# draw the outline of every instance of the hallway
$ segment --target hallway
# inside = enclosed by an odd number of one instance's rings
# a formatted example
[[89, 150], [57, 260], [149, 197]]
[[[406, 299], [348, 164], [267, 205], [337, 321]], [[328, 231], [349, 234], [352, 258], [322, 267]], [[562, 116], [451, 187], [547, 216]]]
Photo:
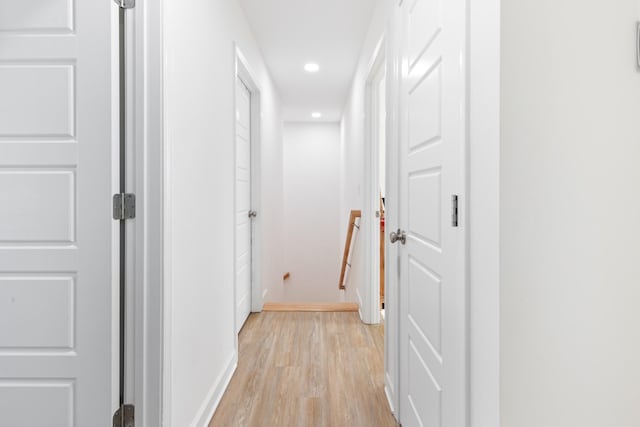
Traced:
[[640, 38], [640, 0], [591, 1], [469, 0], [0, 0], [0, 427], [578, 427], [640, 427]]
[[292, 313], [264, 312], [250, 316], [240, 334], [238, 367], [209, 427], [238, 426], [363, 426], [397, 426], [388, 408], [383, 388], [383, 361], [384, 345], [382, 325], [364, 325], [356, 313]]

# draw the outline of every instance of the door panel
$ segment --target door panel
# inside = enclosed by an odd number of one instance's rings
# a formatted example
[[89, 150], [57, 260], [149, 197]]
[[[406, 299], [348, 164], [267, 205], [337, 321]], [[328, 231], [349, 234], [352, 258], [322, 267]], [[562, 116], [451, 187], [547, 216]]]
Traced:
[[[75, 186], [76, 174], [74, 170], [65, 170], [61, 168], [57, 170], [0, 170], [0, 187], [7, 190], [1, 197], [8, 202], [0, 211], [0, 234], [5, 241], [26, 242], [46, 242], [64, 244], [74, 243], [75, 237]], [[32, 189], [39, 188], [39, 197], [34, 199]], [[15, 220], [20, 217], [20, 221]]]
[[420, 70], [415, 69], [413, 74], [423, 78], [411, 89], [409, 100], [409, 127], [410, 131], [409, 138], [409, 146], [411, 150], [417, 150], [439, 140], [441, 136], [441, 98], [440, 94], [441, 86], [441, 73], [439, 64], [434, 65], [424, 60], [421, 64], [425, 68], [430, 65], [434, 66], [423, 76], [418, 75]]
[[[418, 169], [413, 171], [408, 181], [408, 191], [409, 199], [408, 208], [409, 212], [408, 223], [408, 227], [414, 238], [423, 240], [425, 244], [429, 244], [440, 250], [441, 238], [441, 203], [442, 173], [440, 167], [434, 165], [434, 169]], [[429, 208], [424, 210], [425, 205]]]
[[403, 422], [403, 425], [438, 426], [442, 425], [441, 420], [442, 416], [441, 409], [442, 390], [430, 370], [426, 362], [422, 359], [421, 354], [423, 352], [417, 349], [414, 342], [409, 340], [408, 369], [412, 373], [408, 380], [408, 400], [412, 410], [407, 411], [407, 421]]
[[400, 327], [401, 367], [400, 416], [403, 426], [446, 427], [462, 427], [466, 425], [466, 298], [464, 247], [465, 243], [464, 226], [453, 227], [451, 223], [451, 194], [464, 196], [465, 104], [465, 71], [459, 59], [464, 57], [465, 23], [465, 0], [413, 0], [402, 4], [406, 32], [402, 65], [402, 113], [400, 159], [400, 225], [407, 233], [407, 243], [400, 247], [400, 288], [401, 300]]
[[[41, 381], [23, 380], [4, 380], [0, 381], [0, 407], [3, 411], [0, 417], [3, 426], [57, 426], [81, 426], [82, 424], [74, 423], [74, 408], [74, 383], [70, 380], [60, 380], [49, 379]], [[25, 410], [26, 405], [31, 408], [37, 408], [38, 410]]]
[[251, 256], [252, 222], [248, 215], [251, 207], [251, 96], [249, 91], [241, 80], [237, 78], [236, 87], [236, 228], [236, 288], [235, 293], [236, 297], [236, 332], [240, 331], [251, 310], [251, 275], [252, 261]]
[[[4, 94], [0, 102], [0, 108], [2, 112], [0, 116], [0, 127], [5, 135], [26, 136], [50, 136], [69, 137], [73, 136], [75, 124], [73, 95], [75, 89], [73, 85], [74, 75], [74, 67], [70, 64], [44, 64], [3, 64], [0, 68], [0, 93]], [[50, 108], [52, 104], [40, 101], [44, 99], [55, 100], [56, 108]]]
[[410, 326], [422, 337], [424, 342], [429, 344], [434, 356], [439, 358], [441, 350], [441, 281], [439, 277], [430, 271], [423, 265], [413, 258], [409, 258], [409, 287], [408, 291], [409, 303], [408, 315], [410, 322]]
[[30, 0], [17, 2], [3, 2], [0, 6], [0, 184], [0, 326], [0, 410], [0, 425], [51, 426], [109, 425], [117, 401], [117, 390], [111, 389], [118, 360], [113, 360], [114, 294], [118, 281], [115, 265], [118, 255], [116, 224], [110, 216], [113, 178], [118, 176], [111, 161], [118, 136], [114, 131], [113, 86], [112, 40], [114, 3], [83, 0]]
[[73, 0], [25, 0], [14, 2], [3, 2], [0, 8], [0, 32], [12, 31], [24, 34], [40, 32], [44, 32], [52, 34], [61, 33], [63, 34], [72, 32], [74, 28], [73, 16], [74, 16]]
[[442, 1], [437, 1], [412, 0], [403, 3], [410, 3], [407, 22], [408, 34], [408, 58], [409, 64], [412, 68], [420, 56], [433, 39], [442, 29]]

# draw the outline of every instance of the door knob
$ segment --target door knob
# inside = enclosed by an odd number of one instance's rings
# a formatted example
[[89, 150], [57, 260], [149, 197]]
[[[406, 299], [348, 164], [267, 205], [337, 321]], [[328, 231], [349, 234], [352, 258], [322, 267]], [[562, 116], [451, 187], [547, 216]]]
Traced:
[[251, 218], [256, 218], [257, 216], [257, 212], [252, 210], [248, 211], [248, 217]]
[[390, 239], [391, 243], [395, 243], [399, 241], [400, 241], [402, 245], [406, 245], [406, 232], [400, 229], [399, 229], [395, 232], [391, 232], [390, 235]]

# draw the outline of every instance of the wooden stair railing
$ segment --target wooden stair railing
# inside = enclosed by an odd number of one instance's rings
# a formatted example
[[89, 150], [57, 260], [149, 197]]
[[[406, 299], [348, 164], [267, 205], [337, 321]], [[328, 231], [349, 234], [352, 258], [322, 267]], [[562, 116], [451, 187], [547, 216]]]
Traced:
[[353, 232], [355, 227], [360, 228], [356, 223], [356, 219], [361, 217], [361, 210], [351, 210], [349, 219], [349, 223], [343, 256], [342, 264], [339, 282], [339, 290], [347, 289], [344, 282], [352, 243]]

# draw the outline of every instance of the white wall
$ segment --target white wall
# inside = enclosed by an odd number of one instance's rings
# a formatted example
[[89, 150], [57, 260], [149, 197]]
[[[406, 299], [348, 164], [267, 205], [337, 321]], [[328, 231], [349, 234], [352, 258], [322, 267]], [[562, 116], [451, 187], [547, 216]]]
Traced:
[[164, 1], [164, 108], [166, 156], [165, 245], [165, 403], [165, 425], [179, 427], [206, 424], [220, 396], [237, 357], [234, 340], [233, 253], [229, 250], [234, 239], [233, 187], [234, 131], [234, 40], [238, 43], [254, 72], [262, 91], [262, 140], [265, 163], [262, 167], [262, 186], [268, 197], [263, 197], [262, 220], [275, 222], [264, 225], [266, 248], [262, 281], [267, 286], [281, 274], [281, 256], [275, 248], [281, 247], [278, 238], [281, 193], [280, 156], [281, 133], [279, 100], [242, 12], [236, 1], [187, 0], [182, 2]]
[[278, 289], [283, 284], [284, 257], [283, 235], [284, 231], [283, 168], [283, 122], [278, 98], [274, 91], [274, 87], [266, 83], [262, 85], [263, 103], [263, 118], [261, 127], [262, 139], [261, 144], [260, 199], [260, 211], [258, 219], [262, 234], [261, 255], [261, 274], [260, 279], [263, 290], [263, 302], [269, 299], [268, 293]]
[[501, 216], [500, 316], [501, 348], [501, 427], [609, 426], [628, 427], [640, 425], [640, 239], [640, 76], [635, 63], [635, 22], [640, 19], [637, 0], [595, 1], [569, 0], [510, 0], [502, 2]]
[[[341, 214], [341, 235], [346, 236], [349, 211], [353, 209], [363, 209], [363, 192], [365, 188], [364, 174], [365, 114], [366, 109], [365, 100], [365, 89], [372, 58], [378, 43], [384, 34], [389, 14], [389, 8], [392, 2], [386, 1], [379, 1], [375, 11], [363, 46], [350, 91], [349, 97], [346, 103], [341, 123], [342, 131], [341, 175], [344, 179], [342, 191]], [[361, 307], [369, 302], [365, 300], [366, 295], [363, 290], [365, 278], [363, 267], [364, 248], [361, 247], [362, 235], [355, 241], [353, 258], [349, 276], [346, 283], [346, 291], [348, 295], [354, 295]], [[366, 215], [363, 211], [362, 230], [368, 229]]]
[[284, 269], [292, 275], [281, 286], [272, 288], [268, 297], [269, 301], [284, 302], [338, 302], [344, 300], [344, 292], [337, 289], [342, 257], [342, 240], [339, 232], [340, 196], [339, 168], [340, 148], [340, 128], [338, 123], [286, 123], [284, 127], [283, 167], [284, 187]]

